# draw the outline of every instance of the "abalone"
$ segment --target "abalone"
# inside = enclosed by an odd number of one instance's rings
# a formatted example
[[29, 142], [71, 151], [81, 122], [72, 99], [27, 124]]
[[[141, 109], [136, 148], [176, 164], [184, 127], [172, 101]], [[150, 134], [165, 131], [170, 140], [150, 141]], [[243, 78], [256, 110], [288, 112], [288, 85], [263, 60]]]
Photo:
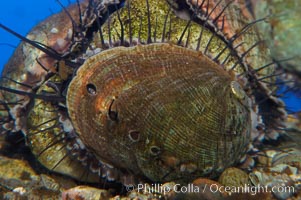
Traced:
[[85, 145], [94, 152], [101, 162], [107, 163], [124, 171], [128, 171], [138, 177], [145, 176], [153, 181], [163, 181], [194, 178], [205, 175], [212, 176], [238, 161], [245, 152], [250, 139], [251, 125], [248, 98], [238, 82], [234, 81], [228, 73], [201, 53], [173, 45], [172, 44], [158, 44], [140, 45], [133, 47], [116, 47], [98, 54], [90, 58], [80, 67], [68, 88], [67, 101], [68, 112], [74, 128]]

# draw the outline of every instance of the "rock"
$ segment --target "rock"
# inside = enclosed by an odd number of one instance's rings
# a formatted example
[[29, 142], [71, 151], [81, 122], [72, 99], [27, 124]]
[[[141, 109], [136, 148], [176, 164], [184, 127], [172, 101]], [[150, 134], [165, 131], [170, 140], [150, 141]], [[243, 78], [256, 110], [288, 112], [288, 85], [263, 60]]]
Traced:
[[12, 200], [17, 199], [41, 199], [45, 200], [49, 199], [59, 199], [62, 191], [61, 185], [54, 179], [47, 175], [43, 174], [40, 175], [35, 172], [28, 163], [27, 161], [8, 158], [0, 155], [0, 183], [1, 187], [0, 196], [3, 199], [8, 199]]
[[91, 187], [87, 186], [79, 186], [72, 188], [63, 192], [62, 195], [62, 200], [71, 200], [75, 199], [86, 200], [94, 199], [101, 200], [109, 200], [110, 195], [109, 195], [108, 191]]
[[258, 199], [267, 200], [276, 200], [271, 193], [265, 192], [261, 192], [263, 193], [250, 194], [252, 193], [237, 193], [230, 195], [223, 200], [241, 200], [239, 199], [248, 200], [260, 200]]
[[24, 187], [27, 185], [29, 185], [32, 180], [36, 179], [38, 175], [35, 172], [29, 165], [27, 161], [12, 159], [2, 156], [0, 156], [0, 181], [1, 185], [5, 185], [8, 188], [12, 189], [19, 187]]
[[219, 178], [218, 182], [221, 184], [225, 186], [232, 186], [236, 187], [248, 185], [249, 181], [249, 177], [247, 173], [242, 170], [237, 168], [231, 167], [232, 168], [227, 168], [221, 175]]
[[[214, 189], [216, 189], [220, 188], [222, 185], [215, 181], [208, 179], [203, 178], [199, 178], [195, 180], [194, 180], [192, 184], [195, 189], [188, 192], [182, 193], [181, 191], [180, 193], [178, 192], [173, 200], [186, 200], [197, 199], [216, 200], [222, 200], [229, 195], [225, 193]], [[197, 191], [197, 187], [198, 189], [200, 191]]]

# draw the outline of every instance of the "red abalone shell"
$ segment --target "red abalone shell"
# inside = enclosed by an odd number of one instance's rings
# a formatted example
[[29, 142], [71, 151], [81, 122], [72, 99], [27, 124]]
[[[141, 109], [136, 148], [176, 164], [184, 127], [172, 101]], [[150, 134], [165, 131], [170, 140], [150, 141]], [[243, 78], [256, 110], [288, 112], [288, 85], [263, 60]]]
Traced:
[[[80, 67], [68, 88], [67, 101], [68, 112], [75, 129], [84, 144], [96, 154], [99, 160], [140, 177], [145, 176], [154, 181], [162, 181], [184, 179], [190, 180], [199, 176], [211, 176], [234, 164], [245, 153], [247, 144], [249, 143], [251, 127], [247, 96], [239, 86], [233, 90], [232, 78], [225, 70], [202, 54], [202, 53], [169, 44], [151, 44], [132, 47], [118, 47], [107, 50], [86, 60], [85, 64]], [[237, 95], [236, 91], [241, 91], [241, 96]]]

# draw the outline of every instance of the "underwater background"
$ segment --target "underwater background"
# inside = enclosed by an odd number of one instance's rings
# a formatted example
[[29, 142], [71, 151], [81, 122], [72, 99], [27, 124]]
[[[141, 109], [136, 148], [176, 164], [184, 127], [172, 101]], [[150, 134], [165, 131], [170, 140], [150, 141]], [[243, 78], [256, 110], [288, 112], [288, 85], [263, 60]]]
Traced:
[[[22, 1], [12, 0], [10, 1], [0, 1], [0, 22], [20, 34], [24, 36], [37, 24], [49, 16], [62, 10], [62, 8], [56, 0], [45, 0], [41, 1], [37, 0], [30, 0]], [[8, 61], [14, 50], [20, 42], [20, 40], [11, 34], [4, 31], [5, 30], [0, 29], [0, 50], [1, 54], [0, 61], [0, 71], [2, 71], [4, 65]], [[295, 93], [289, 92], [284, 95], [283, 100], [284, 100], [289, 111], [294, 112], [301, 110], [301, 99], [299, 93], [299, 98]], [[69, 5], [68, 4], [76, 2], [75, 0], [61, 0], [61, 3], [65, 6]], [[286, 89], [282, 88], [279, 90], [279, 94]]]
[[[1, 13], [0, 18], [0, 23], [1, 23], [9, 27], [18, 33], [24, 36], [36, 25], [40, 22], [45, 19], [49, 16], [62, 10], [62, 7], [58, 4], [56, 0], [45, 0], [41, 1], [37, 0], [30, 0], [24, 1], [12, 0], [10, 1], [0, 1], [0, 9]], [[1, 54], [0, 61], [0, 70], [2, 71], [4, 65], [8, 61], [16, 47], [20, 43], [20, 39], [7, 32], [0, 28], [0, 50]], [[75, 0], [68, 1], [64, 0], [62, 2], [66, 7], [71, 3], [75, 3]]]
[[[60, 2], [66, 7], [71, 3], [77, 2], [74, 0], [46, 0], [42, 1], [32, 0], [20, 1], [16, 0], [6, 1], [2, 0], [0, 3], [0, 8], [1, 12], [0, 17], [0, 23], [10, 28], [20, 34], [24, 36], [35, 26], [49, 16], [62, 10], [62, 6], [58, 3]], [[295, 163], [301, 163], [300, 148], [301, 141], [300, 136], [300, 131], [293, 129], [292, 133], [289, 132], [294, 140], [297, 144], [297, 148], [293, 151], [285, 149], [287, 143], [283, 143], [282, 149], [277, 146], [277, 150], [271, 149], [268, 149], [268, 145], [266, 143], [267, 151], [262, 150], [258, 155], [263, 154], [260, 158], [259, 156], [260, 164], [267, 162], [266, 160], [273, 160], [268, 157], [270, 152], [274, 153], [273, 156], [277, 162], [277, 157], [286, 158], [285, 160], [291, 160]], [[20, 40], [11, 34], [0, 29], [0, 50], [1, 54], [0, 59], [0, 73], [17, 46], [20, 42]], [[285, 102], [289, 113], [294, 112], [301, 112], [301, 91], [298, 87], [299, 96], [291, 92], [286, 92], [286, 88], [280, 88], [278, 92], [280, 94], [285, 93], [283, 99]], [[243, 180], [245, 174], [241, 175], [232, 169], [236, 168], [230, 168], [230, 177], [237, 173], [238, 180]], [[283, 177], [273, 179], [274, 182], [287, 180]], [[1, 172], [7, 172], [5, 171], [11, 167], [4, 166], [4, 164], [0, 164], [0, 167], [4, 167], [5, 170]], [[279, 163], [275, 162], [273, 166], [283, 165], [279, 160]], [[286, 199], [286, 195], [293, 196], [289, 193], [285, 194], [283, 198], [278, 197], [280, 199]], [[16, 192], [22, 195], [23, 191], [19, 188]], [[2, 186], [0, 182], [0, 200], [1, 198]], [[7, 161], [3, 159], [0, 151], [0, 161]], [[256, 171], [259, 167], [252, 171], [260, 174], [261, 172]], [[262, 174], [270, 176], [269, 172], [265, 173], [262, 172]], [[301, 191], [299, 191], [297, 199], [301, 196]], [[23, 149], [15, 146], [12, 148], [19, 149]], [[0, 178], [4, 177], [4, 175], [0, 173]], [[297, 176], [300, 177], [300, 168]], [[5, 146], [0, 143], [0, 147]], [[18, 165], [13, 165], [12, 169]], [[41, 130], [38, 135], [43, 133]], [[191, 200], [196, 198], [187, 198]], [[257, 198], [261, 200], [266, 198]], [[291, 144], [292, 143], [288, 143], [290, 148]], [[47, 176], [41, 175], [42, 178]], [[30, 191], [35, 191], [35, 189], [29, 190]], [[162, 2], [166, 0], [158, 0]], [[14, 153], [17, 155], [20, 152]], [[293, 167], [287, 169], [294, 169]], [[48, 181], [52, 184], [54, 182]], [[68, 192], [71, 194], [72, 190]], [[54, 157], [58, 157], [56, 154]], [[227, 178], [223, 179], [227, 181]], [[201, 179], [207, 181], [207, 179]], [[41, 178], [42, 181], [45, 180]]]

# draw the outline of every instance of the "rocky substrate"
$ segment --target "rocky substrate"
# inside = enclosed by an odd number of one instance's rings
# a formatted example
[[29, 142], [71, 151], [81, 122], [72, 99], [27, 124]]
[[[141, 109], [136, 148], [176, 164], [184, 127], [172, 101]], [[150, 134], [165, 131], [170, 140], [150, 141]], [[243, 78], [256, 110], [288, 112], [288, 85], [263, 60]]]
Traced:
[[19, 146], [14, 147], [15, 144], [8, 143], [4, 138], [4, 134], [0, 136], [0, 199], [8, 199], [19, 200], [36, 199], [89, 200], [126, 200], [130, 199], [143, 200], [159, 200], [164, 199], [168, 200], [203, 199], [211, 200], [228, 199], [287, 199], [294, 200], [301, 199], [301, 152], [298, 138], [300, 137], [299, 121], [293, 118], [289, 118], [289, 125], [290, 131], [288, 136], [294, 139], [295, 143], [290, 142], [281, 144], [278, 148], [268, 148], [257, 153], [255, 167], [251, 169], [231, 167], [225, 170], [217, 180], [212, 180], [200, 178], [187, 185], [180, 185], [172, 182], [161, 184], [141, 184], [135, 187], [131, 186], [123, 187], [121, 192], [115, 188], [99, 189], [103, 186], [93, 186], [83, 183], [79, 183], [70, 178], [56, 174], [51, 173], [38, 165], [32, 164], [30, 157], [26, 156], [26, 151]]

